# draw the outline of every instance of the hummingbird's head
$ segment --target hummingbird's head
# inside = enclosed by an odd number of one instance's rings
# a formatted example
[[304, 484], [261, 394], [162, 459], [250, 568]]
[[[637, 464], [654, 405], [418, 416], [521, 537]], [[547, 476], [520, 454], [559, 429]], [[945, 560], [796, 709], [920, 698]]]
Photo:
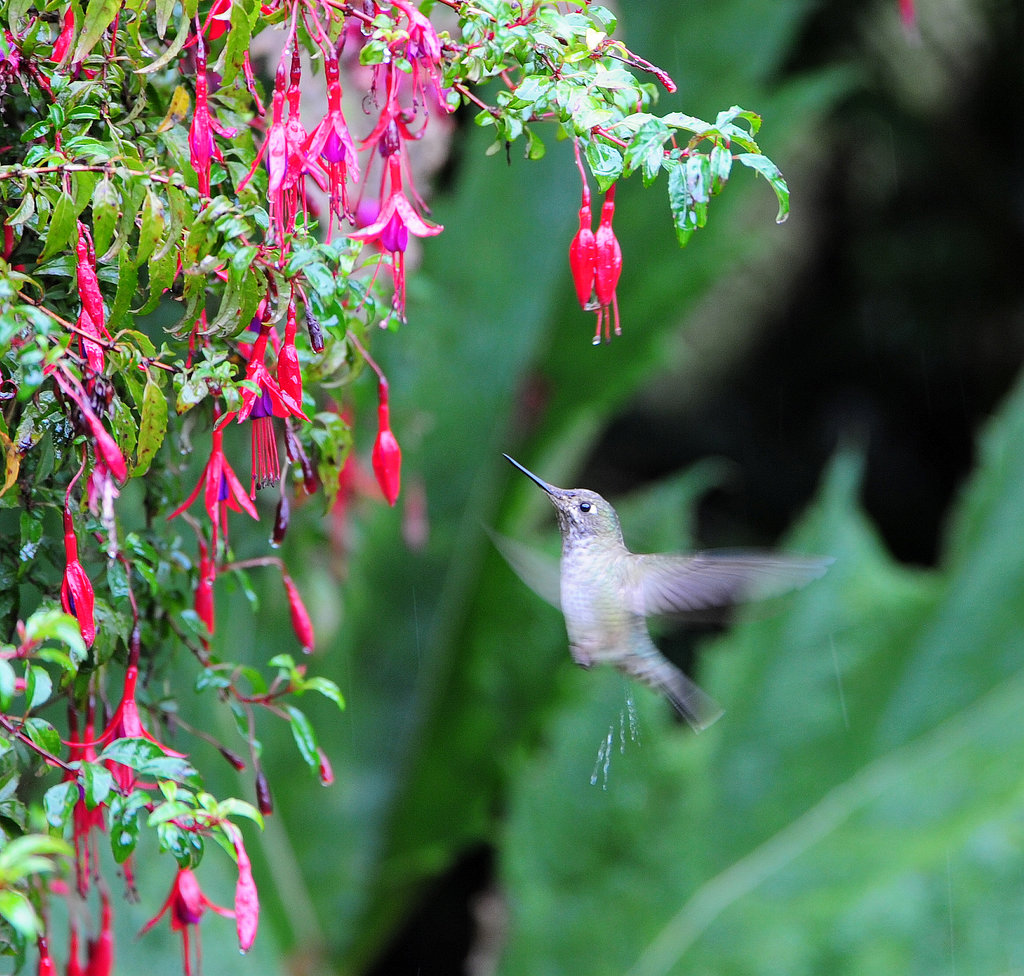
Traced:
[[622, 539], [618, 518], [614, 508], [601, 495], [586, 489], [562, 489], [547, 483], [510, 457], [504, 454], [508, 461], [525, 474], [546, 492], [556, 510], [559, 527], [564, 541], [571, 542], [605, 539], [621, 543]]

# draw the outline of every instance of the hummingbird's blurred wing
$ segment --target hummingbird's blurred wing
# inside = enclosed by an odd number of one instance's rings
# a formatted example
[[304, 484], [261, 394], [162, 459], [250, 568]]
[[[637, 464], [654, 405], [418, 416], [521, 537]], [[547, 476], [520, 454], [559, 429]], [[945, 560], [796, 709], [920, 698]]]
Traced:
[[632, 554], [631, 595], [633, 612], [647, 616], [684, 614], [777, 596], [798, 588], [823, 575], [833, 560], [827, 557], [808, 557], [754, 553], [723, 553], [686, 555], [650, 554]]
[[560, 587], [560, 560], [487, 528], [487, 532], [498, 550], [521, 580], [540, 597], [561, 610]]

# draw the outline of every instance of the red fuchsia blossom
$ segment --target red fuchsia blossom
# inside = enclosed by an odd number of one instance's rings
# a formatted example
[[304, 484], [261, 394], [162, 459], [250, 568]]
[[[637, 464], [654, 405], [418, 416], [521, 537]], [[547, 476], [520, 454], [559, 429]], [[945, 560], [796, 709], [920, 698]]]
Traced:
[[[184, 754], [171, 749], [161, 743], [145, 730], [142, 724], [136, 698], [138, 675], [137, 664], [131, 663], [126, 670], [122, 699], [100, 737], [91, 743], [78, 743], [82, 747], [89, 745], [105, 745], [110, 742], [125, 738], [143, 738], [159, 747], [166, 756], [184, 759]], [[135, 770], [116, 762], [108, 762], [108, 768], [119, 787], [127, 793], [134, 789], [137, 778]], [[138, 657], [133, 651], [132, 657]]]
[[342, 90], [337, 59], [333, 51], [325, 52], [324, 65], [328, 103], [328, 114], [311, 132], [304, 147], [304, 154], [307, 160], [314, 159], [327, 174], [330, 200], [330, 215], [326, 240], [331, 240], [335, 215], [341, 220], [348, 214], [347, 181], [359, 179], [359, 167], [355, 148], [342, 111]]
[[389, 505], [395, 506], [400, 490], [401, 452], [398, 442], [390, 428], [388, 394], [388, 385], [382, 377], [379, 384], [378, 425], [378, 432], [372, 451], [372, 465], [379, 485]]
[[234, 848], [238, 872], [235, 894], [234, 912], [239, 945], [242, 952], [247, 952], [254, 942], [257, 933], [259, 913], [258, 891], [253, 877], [251, 863], [245, 847], [240, 829], [232, 823], [225, 821], [221, 826]]
[[605, 341], [610, 340], [613, 312], [614, 314], [614, 335], [621, 335], [616, 289], [622, 271], [622, 258], [620, 246], [612, 228], [616, 184], [612, 184], [607, 191], [602, 208], [600, 224], [595, 235], [595, 267], [594, 290], [598, 305], [594, 344], [599, 343], [603, 319]]
[[168, 515], [168, 519], [178, 516], [194, 502], [202, 489], [204, 496], [204, 504], [211, 523], [213, 548], [216, 554], [219, 532], [227, 541], [227, 510], [244, 511], [254, 519], [258, 519], [258, 512], [225, 457], [223, 449], [223, 424], [219, 423], [220, 407], [215, 407], [210, 457], [198, 482], [192, 492], [181, 505]]
[[[376, 219], [373, 223], [349, 234], [352, 239], [365, 242], [373, 242], [392, 255], [392, 271], [395, 291], [393, 304], [396, 311], [404, 320], [406, 295], [404, 257], [408, 244], [410, 233], [420, 238], [438, 235], [443, 230], [443, 226], [426, 222], [416, 211], [405, 195], [404, 190], [400, 152], [394, 151], [387, 157], [387, 165], [381, 187], [383, 202]], [[384, 196], [384, 185], [390, 185], [390, 191]]]
[[60, 63], [64, 61], [71, 47], [75, 34], [75, 27], [74, 6], [70, 4], [64, 14], [62, 30], [54, 44], [51, 59], [54, 63]]
[[569, 253], [570, 267], [579, 304], [586, 310], [591, 310], [596, 266], [595, 236], [592, 227], [591, 195], [580, 156], [578, 142], [575, 146], [576, 163], [583, 181], [582, 198], [579, 214], [579, 228], [570, 245]]
[[103, 459], [114, 478], [123, 482], [128, 478], [127, 466], [117, 443], [104, 427], [90, 404], [88, 396], [77, 379], [70, 374], [64, 364], [59, 361], [44, 367], [44, 374], [52, 375], [63, 392], [75, 402], [79, 409], [92, 437], [93, 448], [96, 454]]
[[222, 36], [230, 27], [232, 0], [214, 0], [206, 19], [203, 23], [201, 33], [207, 33], [211, 40], [215, 40]]
[[313, 627], [308, 612], [292, 579], [286, 572], [282, 576], [288, 600], [291, 622], [303, 652], [309, 654], [313, 652], [315, 645], [315, 637]]
[[195, 107], [188, 139], [191, 161], [197, 175], [199, 192], [204, 196], [210, 196], [211, 158], [223, 162], [223, 155], [213, 140], [213, 133], [229, 138], [237, 134], [236, 128], [222, 126], [209, 112], [206, 49], [201, 30], [196, 33], [196, 45], [195, 60], [196, 64]]
[[48, 938], [44, 935], [37, 936], [37, 947], [39, 955], [38, 976], [56, 976], [56, 967], [48, 948]]
[[[204, 625], [209, 634], [213, 635], [215, 627], [214, 592], [214, 584], [216, 577], [216, 564], [214, 559], [210, 554], [205, 542], [201, 537], [198, 541], [199, 551], [199, 561], [197, 587], [194, 602], [194, 608], [197, 615]], [[201, 640], [204, 649], [209, 649], [209, 642], [204, 636]], [[247, 502], [251, 501], [246, 497]]]
[[288, 394], [294, 403], [301, 405], [303, 397], [302, 377], [295, 344], [297, 329], [297, 310], [294, 292], [290, 298], [287, 308], [284, 338], [278, 353], [277, 374], [278, 383], [282, 391]]
[[[79, 786], [79, 797], [75, 805], [73, 815], [73, 834], [75, 854], [76, 884], [79, 895], [85, 899], [89, 889], [91, 866], [98, 866], [98, 855], [92, 836], [93, 829], [104, 830], [105, 824], [102, 804], [90, 810], [85, 801], [84, 787]], [[94, 703], [91, 697], [88, 706], [88, 715], [84, 730], [86, 743], [82, 745], [77, 740], [77, 717], [74, 709], [69, 709], [69, 726], [73, 738], [69, 743], [69, 762], [94, 762], [97, 756], [95, 745], [89, 742], [94, 734]], [[68, 770], [65, 779], [77, 779], [78, 771]]]
[[[193, 872], [188, 868], [179, 868], [168, 897], [158, 913], [144, 925], [139, 934], [141, 936], [154, 927], [169, 910], [171, 914], [171, 931], [181, 931], [183, 939], [184, 969], [186, 976], [191, 976], [192, 972], [191, 964], [190, 929], [198, 926], [205, 910], [209, 909], [225, 917], [232, 917], [236, 913], [210, 902], [203, 893]], [[201, 945], [197, 927], [195, 939], [196, 950], [195, 954], [197, 971], [201, 968]]]
[[97, 374], [103, 373], [105, 360], [103, 346], [97, 340], [102, 338], [109, 339], [110, 335], [105, 326], [105, 313], [96, 270], [95, 254], [92, 239], [88, 229], [82, 222], [78, 221], [78, 234], [76, 246], [77, 278], [81, 303], [81, 311], [76, 325], [81, 334], [79, 341], [90, 368]]
[[100, 934], [95, 940], [89, 939], [89, 951], [86, 976], [111, 976], [113, 969], [113, 949], [112, 914], [108, 894], [102, 887], [100, 891], [102, 905]]
[[92, 584], [78, 558], [77, 537], [75, 533], [73, 518], [66, 500], [63, 518], [64, 522], [64, 539], [66, 555], [66, 564], [61, 589], [61, 600], [64, 611], [77, 619], [85, 647], [91, 647], [95, 639], [94, 602], [94, 593]]
[[242, 392], [242, 405], [239, 410], [227, 413], [218, 424], [222, 427], [236, 416], [239, 422], [252, 418], [252, 472], [250, 498], [254, 498], [257, 489], [278, 482], [280, 475], [280, 466], [272, 420], [274, 416], [283, 417], [294, 416], [308, 422], [309, 418], [303, 411], [300, 404], [272, 377], [265, 363], [266, 350], [271, 330], [270, 322], [263, 322], [256, 340], [251, 347], [246, 374], [247, 385]]

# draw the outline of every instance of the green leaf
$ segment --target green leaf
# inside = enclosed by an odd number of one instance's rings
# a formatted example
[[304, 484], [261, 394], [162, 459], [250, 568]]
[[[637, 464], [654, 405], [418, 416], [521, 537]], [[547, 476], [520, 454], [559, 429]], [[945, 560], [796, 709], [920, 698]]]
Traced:
[[80, 792], [77, 780], [63, 782], [49, 788], [43, 796], [43, 808], [47, 822], [50, 826], [61, 830], [73, 822], [74, 809], [80, 797]]
[[623, 167], [623, 156], [616, 147], [595, 138], [587, 143], [585, 153], [587, 163], [598, 184], [599, 189], [603, 192], [622, 175]]
[[0, 711], [5, 711], [9, 709], [14, 696], [16, 676], [14, 670], [6, 659], [0, 658]]
[[630, 141], [624, 153], [624, 175], [628, 175], [636, 169], [641, 167], [644, 186], [649, 185], [657, 176], [665, 159], [664, 143], [671, 135], [671, 130], [661, 120], [651, 119], [640, 127]]
[[154, 192], [148, 189], [141, 214], [141, 224], [139, 234], [139, 243], [135, 260], [136, 265], [147, 262], [162, 239], [166, 225], [165, 208], [162, 199]]
[[96, 184], [92, 201], [92, 221], [94, 242], [97, 254], [104, 254], [110, 247], [120, 208], [120, 196], [109, 177], [105, 176]]
[[768, 180], [777, 196], [779, 207], [776, 217], [776, 223], [783, 223], [789, 215], [789, 199], [790, 195], [788, 185], [775, 163], [765, 156], [755, 153], [743, 153], [735, 155], [735, 160], [748, 167], [753, 169]]
[[4, 224], [8, 226], [17, 226], [27, 223], [35, 214], [35, 196], [31, 193], [25, 193], [20, 204], [14, 212], [9, 217], [4, 220]]
[[163, 442], [167, 430], [168, 410], [166, 397], [160, 385], [149, 374], [145, 387], [137, 451], [137, 460], [131, 477], [141, 477], [148, 471], [153, 459]]
[[82, 24], [82, 29], [70, 61], [73, 64], [80, 62], [87, 57], [101, 37], [106, 29], [110, 26], [121, 7], [121, 0], [88, 0]]
[[27, 897], [20, 891], [12, 888], [2, 887], [0, 891], [0, 917], [4, 918], [16, 932], [26, 939], [32, 939], [44, 931], [43, 925]]
[[116, 739], [104, 748], [102, 752], [96, 759], [100, 762], [115, 762], [129, 767], [140, 772], [144, 770], [150, 762], [164, 757], [165, 753], [161, 745], [148, 739], [140, 737]]
[[27, 668], [26, 686], [27, 710], [32, 710], [44, 704], [48, 701], [52, 692], [52, 682], [48, 673], [45, 669], [34, 665]]
[[106, 802], [107, 799], [114, 787], [114, 781], [110, 772], [103, 766], [95, 762], [83, 763], [81, 770], [85, 795], [85, 801], [88, 808], [93, 809]]
[[40, 264], [60, 252], [66, 250], [71, 240], [77, 235], [77, 221], [73, 199], [69, 194], [61, 193], [53, 210], [46, 233], [45, 245], [39, 259]]
[[54, 756], [59, 756], [61, 751], [61, 743], [59, 733], [50, 723], [43, 719], [36, 717], [31, 717], [25, 720], [23, 728], [33, 743], [46, 752]]
[[317, 676], [303, 680], [302, 687], [302, 691], [316, 691], [333, 701], [342, 711], [345, 707], [344, 699], [336, 683], [326, 678]]
[[292, 734], [303, 759], [314, 772], [319, 768], [319, 757], [317, 751], [317, 740], [315, 732], [307, 717], [299, 710], [293, 706], [289, 705], [284, 707], [289, 716]]

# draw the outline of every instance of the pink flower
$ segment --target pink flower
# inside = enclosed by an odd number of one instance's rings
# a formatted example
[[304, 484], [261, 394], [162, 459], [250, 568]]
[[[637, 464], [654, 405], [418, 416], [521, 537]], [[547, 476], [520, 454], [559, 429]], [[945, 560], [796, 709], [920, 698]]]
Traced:
[[94, 591], [90, 580], [78, 558], [77, 539], [72, 516], [66, 502], [64, 513], [64, 539], [66, 554], [66, 566], [61, 588], [61, 600], [64, 611], [76, 617], [86, 647], [91, 647], [95, 639], [94, 604]]
[[[171, 931], [181, 931], [183, 936], [184, 966], [186, 976], [191, 976], [190, 928], [198, 925], [205, 910], [209, 909], [223, 916], [232, 917], [235, 913], [229, 909], [218, 906], [208, 900], [202, 892], [197, 879], [190, 868], [179, 868], [169, 895], [157, 915], [148, 921], [140, 932], [140, 936], [152, 929], [169, 910], [171, 914]], [[197, 971], [201, 966], [201, 947], [197, 928], [196, 935], [196, 957]]]
[[202, 489], [204, 493], [204, 504], [212, 526], [213, 547], [216, 551], [219, 530], [227, 540], [227, 509], [245, 512], [255, 519], [259, 519], [257, 511], [225, 457], [223, 449], [223, 424], [217, 423], [219, 408], [215, 414], [210, 456], [200, 479], [190, 495], [181, 505], [168, 515], [168, 520], [180, 514], [194, 502]]
[[328, 174], [330, 201], [330, 217], [327, 238], [331, 239], [334, 217], [344, 218], [348, 210], [347, 181], [359, 179], [359, 168], [355, 148], [342, 111], [342, 92], [337, 61], [332, 53], [325, 53], [324, 64], [328, 101], [328, 113], [310, 134], [304, 148], [305, 157], [316, 161]]
[[372, 452], [372, 465], [379, 485], [389, 505], [394, 506], [400, 491], [401, 451], [397, 441], [390, 427], [387, 383], [382, 378], [379, 385], [378, 423], [379, 428]]
[[386, 180], [382, 180], [382, 192], [386, 181], [390, 183], [390, 191], [385, 198], [375, 221], [369, 225], [349, 234], [352, 239], [365, 242], [376, 242], [382, 249], [392, 253], [392, 267], [395, 290], [394, 304], [396, 309], [403, 318], [405, 314], [405, 277], [404, 256], [410, 233], [420, 238], [438, 235], [443, 230], [443, 226], [426, 222], [416, 211], [404, 193], [400, 155], [397, 151], [388, 155]]

